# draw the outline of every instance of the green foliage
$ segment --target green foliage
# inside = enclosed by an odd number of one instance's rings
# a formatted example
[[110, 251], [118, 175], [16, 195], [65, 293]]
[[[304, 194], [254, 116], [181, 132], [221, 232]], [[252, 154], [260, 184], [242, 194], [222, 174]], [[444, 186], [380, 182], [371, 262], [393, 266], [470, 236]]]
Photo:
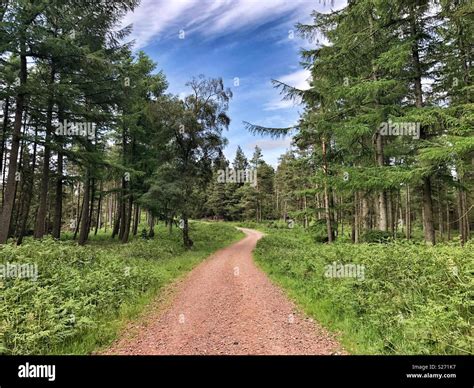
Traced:
[[0, 264], [13, 263], [37, 263], [39, 278], [35, 281], [30, 279], [6, 278], [1, 281], [0, 328], [0, 354], [41, 354], [88, 353], [98, 346], [109, 343], [115, 335], [124, 311], [129, 310], [137, 303], [148, 301], [165, 285], [191, 268], [213, 251], [237, 239], [241, 234], [232, 227], [220, 224], [191, 224], [191, 232], [197, 237], [193, 251], [186, 252], [181, 242], [181, 233], [177, 229], [171, 236], [164, 227], [158, 228], [154, 239], [145, 240], [138, 238], [126, 245], [115, 243], [106, 244], [102, 241], [92, 241], [90, 246], [78, 246], [70, 241], [58, 241], [47, 239], [41, 241], [29, 240], [20, 246], [4, 245], [0, 251]]
[[369, 230], [364, 233], [361, 240], [367, 243], [384, 243], [389, 242], [392, 238], [392, 233], [387, 231], [373, 230]]
[[[267, 236], [260, 240], [255, 253], [257, 262], [273, 279], [287, 289], [288, 293], [311, 315], [331, 329], [342, 333], [343, 343], [349, 351], [361, 354], [472, 354], [472, 271], [474, 263], [473, 244], [469, 243], [465, 248], [452, 244], [441, 244], [435, 247], [429, 247], [404, 241], [385, 244], [353, 244], [337, 243], [332, 245], [316, 244], [312, 241], [312, 235], [301, 230], [278, 231], [265, 228]], [[326, 266], [335, 262], [345, 264], [357, 264], [365, 266], [364, 281], [353, 278], [328, 278], [324, 276]]]
[[309, 230], [313, 237], [315, 242], [322, 243], [327, 242], [328, 240], [326, 221], [327, 220], [317, 220], [311, 225]]

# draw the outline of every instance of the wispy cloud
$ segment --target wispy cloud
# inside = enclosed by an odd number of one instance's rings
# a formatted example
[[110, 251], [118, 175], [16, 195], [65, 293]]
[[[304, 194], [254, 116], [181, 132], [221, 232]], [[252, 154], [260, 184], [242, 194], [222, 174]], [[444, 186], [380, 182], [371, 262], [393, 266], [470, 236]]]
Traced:
[[131, 38], [136, 40], [136, 48], [141, 48], [149, 44], [156, 38], [160, 39], [172, 37], [178, 38], [179, 30], [183, 29], [186, 34], [194, 34], [204, 37], [216, 37], [245, 29], [250, 29], [279, 18], [284, 17], [284, 22], [292, 25], [303, 18], [307, 20], [312, 10], [317, 9], [321, 11], [330, 10], [330, 1], [317, 3], [313, 0], [182, 0], [142, 0], [140, 6], [132, 13], [127, 14], [121, 25], [133, 24], [134, 28]]
[[[306, 90], [310, 88], [309, 82], [311, 74], [309, 70], [304, 69], [300, 69], [291, 73], [277, 77], [277, 80], [295, 88], [302, 90]], [[283, 109], [287, 109], [291, 108], [300, 103], [300, 101], [284, 100], [282, 96], [278, 96], [280, 97], [275, 98], [264, 104], [264, 111], [271, 111]]]
[[278, 99], [276, 98], [272, 100], [271, 101], [264, 104], [264, 111], [272, 111], [284, 109], [289, 109], [294, 107], [297, 105], [294, 101], [288, 100]]
[[252, 149], [256, 146], [260, 147], [263, 151], [268, 151], [277, 149], [280, 150], [283, 148], [289, 148], [291, 145], [292, 139], [289, 137], [287, 137], [283, 139], [262, 139], [252, 142], [251, 142], [246, 145], [247, 147]]
[[[133, 32], [131, 37], [136, 41], [136, 47], [141, 48], [145, 46], [151, 41], [153, 37], [158, 36], [164, 32], [170, 32], [166, 30], [179, 18], [199, 2], [195, 0], [177, 0], [173, 1], [161, 0], [143, 0], [138, 8], [133, 12], [128, 13], [122, 22], [123, 26], [133, 24]], [[175, 34], [178, 35], [179, 27]]]

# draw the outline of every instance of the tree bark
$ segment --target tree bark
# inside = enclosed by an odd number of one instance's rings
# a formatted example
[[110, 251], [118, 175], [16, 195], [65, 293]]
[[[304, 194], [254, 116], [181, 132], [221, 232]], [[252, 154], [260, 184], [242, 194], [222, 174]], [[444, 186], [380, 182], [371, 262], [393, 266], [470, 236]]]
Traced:
[[90, 205], [88, 221], [89, 225], [88, 226], [88, 230], [89, 232], [92, 228], [93, 215], [94, 211], [95, 194], [96, 190], [96, 186], [95, 179], [93, 178], [91, 178], [91, 186]]
[[89, 170], [86, 170], [86, 176], [84, 182], [84, 190], [83, 203], [81, 215], [80, 230], [78, 243], [83, 246], [87, 241], [89, 233], [89, 216], [90, 194], [90, 177]]
[[15, 181], [18, 163], [18, 157], [21, 133], [22, 119], [26, 94], [25, 87], [27, 80], [27, 59], [25, 54], [26, 48], [25, 40], [23, 37], [20, 46], [20, 91], [16, 98], [15, 118], [12, 137], [11, 147], [8, 170], [8, 175], [5, 192], [5, 196], [1, 214], [0, 217], [0, 244], [6, 243], [9, 235], [9, 227], [12, 215], [14, 200], [16, 181]]
[[442, 199], [440, 187], [439, 182], [437, 185], [437, 201], [438, 219], [438, 223], [440, 236], [441, 240], [444, 240], [444, 229], [443, 212]]
[[324, 202], [325, 210], [326, 224], [328, 239], [328, 243], [332, 243], [334, 241], [332, 213], [330, 209], [330, 204], [328, 188], [327, 181], [328, 170], [327, 159], [327, 154], [326, 143], [324, 139], [322, 142], [323, 165], [324, 177], [325, 175], [324, 184]]
[[[378, 226], [379, 230], [383, 231], [387, 231], [388, 227], [387, 206], [386, 190], [381, 190], [378, 194]], [[384, 166], [383, 139], [379, 132], [376, 136], [376, 145], [377, 163], [380, 168]]]
[[188, 216], [185, 214], [183, 214], [183, 240], [184, 246], [187, 250], [188, 249], [192, 248], [193, 244], [193, 241], [190, 239], [189, 234], [189, 229]]
[[100, 230], [100, 223], [102, 222], [101, 218], [102, 198], [103, 197], [102, 190], [103, 192], [102, 182], [101, 182], [99, 190], [100, 191], [99, 196], [98, 202], [97, 215], [95, 229], [94, 235], [97, 235], [98, 231], [99, 228]]
[[449, 242], [451, 240], [451, 236], [450, 213], [450, 205], [449, 200], [448, 191], [446, 188], [446, 226], [447, 238]]
[[[416, 108], [423, 108], [422, 76], [422, 71], [420, 62], [419, 49], [418, 43], [420, 38], [418, 33], [417, 22], [417, 17], [412, 4], [410, 13], [411, 23], [411, 37], [413, 38], [412, 51], [412, 59], [415, 73], [413, 81], [414, 81], [415, 103]], [[436, 243], [435, 236], [435, 232], [433, 220], [433, 209], [432, 198], [431, 179], [429, 175], [423, 178], [422, 188], [423, 192], [423, 216], [424, 236], [426, 243], [433, 245]], [[420, 138], [425, 139], [427, 138], [426, 132], [423, 129]]]
[[435, 234], [433, 218], [433, 207], [432, 200], [431, 181], [430, 177], [423, 178], [423, 220], [424, 228], [425, 240], [428, 244], [435, 245]]
[[132, 213], [133, 209], [133, 197], [130, 193], [128, 200], [128, 205], [126, 210], [125, 208], [125, 218], [123, 223], [124, 227], [124, 231], [121, 239], [122, 243], [124, 243], [128, 242], [130, 232], [131, 220]]
[[[3, 161], [5, 149], [5, 145], [7, 140], [7, 131], [9, 120], [9, 119], [10, 98], [6, 96], [5, 102], [3, 114], [4, 114], [2, 128], [2, 139], [0, 145], [0, 172], [3, 172]], [[2, 202], [3, 204], [3, 199]]]
[[[52, 235], [54, 238], [59, 239], [61, 234], [62, 218], [63, 189], [63, 175], [64, 173], [63, 154], [60, 148], [57, 157], [57, 168], [55, 194], [55, 201], [53, 222]], [[59, 107], [58, 118], [59, 122], [63, 122], [63, 109], [61, 105]], [[56, 140], [60, 147], [62, 147], [62, 137], [58, 136]]]
[[151, 239], [152, 238], [155, 236], [154, 226], [155, 222], [155, 217], [152, 215], [150, 215], [149, 219], [150, 227], [148, 235]]
[[408, 185], [405, 187], [407, 188], [406, 193], [406, 236], [407, 240], [411, 240], [411, 201], [410, 186]]
[[138, 232], [138, 227], [140, 220], [140, 209], [137, 203], [135, 206], [134, 220], [133, 227], [133, 235], [136, 236]]
[[38, 137], [38, 128], [35, 124], [35, 131], [33, 151], [31, 173], [30, 179], [27, 179], [27, 185], [26, 189], [27, 193], [26, 201], [23, 214], [21, 218], [21, 225], [20, 232], [17, 239], [17, 245], [21, 244], [26, 233], [26, 229], [31, 205], [32, 194], [34, 182], [34, 178], [36, 166], [37, 143]]
[[[52, 90], [48, 98], [47, 116], [46, 127], [43, 162], [43, 167], [41, 179], [41, 183], [39, 205], [37, 212], [36, 223], [34, 233], [34, 238], [38, 239], [43, 237], [46, 232], [46, 224], [45, 222], [47, 214], [47, 205], [49, 185], [49, 176], [51, 153], [50, 144], [52, 128], [52, 119], [54, 103], [54, 96]], [[55, 75], [55, 69], [53, 64], [51, 69], [49, 86], [54, 85]]]

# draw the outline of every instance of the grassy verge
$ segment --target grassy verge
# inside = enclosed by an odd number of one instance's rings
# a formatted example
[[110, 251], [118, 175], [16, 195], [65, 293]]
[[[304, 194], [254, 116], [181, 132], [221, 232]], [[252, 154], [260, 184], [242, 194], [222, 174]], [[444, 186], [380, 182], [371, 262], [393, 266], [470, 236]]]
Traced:
[[142, 311], [164, 286], [190, 270], [211, 253], [241, 238], [243, 234], [230, 225], [198, 223], [191, 223], [191, 235], [196, 244], [191, 251], [183, 250], [180, 230], [174, 230], [170, 236], [164, 227], [157, 227], [154, 239], [148, 240], [137, 238], [127, 244], [114, 242], [100, 233], [94, 237], [88, 246], [80, 247], [71, 241], [58, 241], [47, 239], [40, 241], [28, 240], [20, 246], [7, 245], [0, 249], [0, 264], [36, 264], [38, 269], [37, 281], [11, 276], [0, 280], [1, 295], [0, 314], [0, 354], [88, 354], [100, 347], [109, 344], [127, 321]]
[[[441, 244], [431, 248], [423, 244], [400, 241], [383, 244], [363, 244], [337, 243], [332, 245], [315, 243], [310, 233], [296, 227], [292, 229], [275, 229], [253, 224], [241, 225], [262, 230], [267, 235], [258, 243], [255, 253], [256, 262], [277, 283], [308, 313], [332, 331], [339, 333], [343, 344], [349, 352], [357, 354], [472, 354], [473, 345], [472, 326], [472, 301], [474, 253], [472, 242], [463, 249], [457, 244]], [[358, 265], [361, 272], [359, 277], [329, 277], [328, 266], [334, 263], [344, 265]]]

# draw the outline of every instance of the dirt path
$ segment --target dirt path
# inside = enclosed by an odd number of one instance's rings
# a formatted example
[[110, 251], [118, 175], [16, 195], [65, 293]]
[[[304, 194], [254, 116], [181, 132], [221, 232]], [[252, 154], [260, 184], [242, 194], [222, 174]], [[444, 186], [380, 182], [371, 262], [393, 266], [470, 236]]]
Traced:
[[262, 234], [256, 231], [242, 228], [247, 236], [242, 240], [216, 253], [200, 264], [175, 286], [167, 307], [160, 302], [139, 322], [132, 323], [127, 329], [124, 334], [105, 354], [235, 354], [278, 354], [332, 354], [340, 351], [340, 346], [326, 331], [310, 319], [301, 314], [292, 302], [268, 278], [254, 263], [251, 253]]

